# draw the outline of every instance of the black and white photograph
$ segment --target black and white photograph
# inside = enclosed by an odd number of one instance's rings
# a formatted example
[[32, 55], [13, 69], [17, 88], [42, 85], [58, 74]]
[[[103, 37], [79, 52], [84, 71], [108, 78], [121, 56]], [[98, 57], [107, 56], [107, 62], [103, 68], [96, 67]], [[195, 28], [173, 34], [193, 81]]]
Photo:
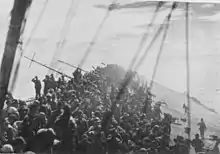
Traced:
[[0, 153], [23, 154], [220, 154], [220, 14], [220, 0], [149, 0], [0, 0], [0, 119]]

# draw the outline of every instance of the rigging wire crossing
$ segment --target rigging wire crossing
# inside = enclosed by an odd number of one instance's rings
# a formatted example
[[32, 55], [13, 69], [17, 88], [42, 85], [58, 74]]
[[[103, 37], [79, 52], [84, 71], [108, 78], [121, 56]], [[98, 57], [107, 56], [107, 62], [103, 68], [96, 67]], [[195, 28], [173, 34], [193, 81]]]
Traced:
[[172, 17], [172, 14], [169, 14], [168, 17], [165, 30], [162, 40], [158, 54], [156, 58], [156, 62], [154, 68], [153, 67], [153, 72], [151, 80], [149, 87], [149, 90], [151, 90], [153, 85], [154, 81], [157, 71], [158, 66], [160, 61], [161, 53], [162, 55], [164, 44], [166, 43], [164, 43], [167, 37], [167, 33], [169, 29], [171, 17]]
[[104, 17], [102, 21], [96, 30], [91, 42], [90, 43], [87, 49], [86, 50], [84, 55], [78, 66], [81, 67], [82, 67], [82, 66], [85, 62], [87, 58], [92, 50], [92, 49], [96, 43], [97, 40], [100, 34], [101, 30], [102, 30], [105, 23], [109, 17], [110, 16], [110, 12], [116, 8], [117, 6], [117, 4], [116, 4], [118, 0], [114, 0], [110, 6], [109, 4], [109, 6]]
[[186, 45], [186, 80], [188, 81], [186, 81], [187, 95], [186, 93], [188, 108], [188, 126], [189, 130], [188, 137], [189, 141], [191, 138], [191, 132], [190, 134], [191, 128], [191, 111], [190, 94], [190, 70], [189, 53], [189, 4], [187, 1], [186, 6], [185, 17], [186, 23], [185, 21], [186, 27], [185, 25], [186, 29], [185, 34], [186, 39], [185, 37]]
[[170, 17], [172, 13], [177, 7], [177, 3], [175, 1], [172, 5], [172, 7], [170, 13], [168, 15], [165, 19], [163, 23], [159, 28], [156, 34], [151, 42], [145, 51], [145, 53], [144, 53], [134, 69], [136, 72], [140, 66], [141, 66], [143, 62], [146, 58], [149, 52], [149, 51], [153, 45], [155, 41], [161, 32], [162, 32], [163, 28], [163, 27], [166, 22]]
[[[114, 102], [113, 101], [111, 112], [112, 110], [111, 115], [112, 116], [115, 111], [116, 105], [117, 103], [120, 99], [121, 95], [123, 95], [125, 89], [129, 83], [130, 81], [133, 77], [132, 75], [128, 74], [126, 75], [128, 76], [125, 76], [124, 82], [122, 82], [121, 86]], [[157, 31], [157, 32], [149, 45], [149, 46], [146, 51], [146, 54], [150, 48], [163, 29], [164, 23], [169, 20], [174, 9], [176, 9], [177, 5], [176, 2], [173, 2], [171, 10], [167, 17], [165, 19], [162, 25], [160, 25], [160, 27]], [[145, 58], [144, 58], [140, 59], [140, 60], [137, 66], [136, 65], [136, 70], [142, 63], [144, 59], [145, 61]], [[143, 55], [146, 56], [146, 55], [147, 54]]]
[[[19, 72], [21, 60], [26, 50], [26, 49], [30, 43], [32, 39], [32, 38], [36, 31], [38, 26], [39, 26], [40, 21], [41, 21], [43, 16], [46, 9], [47, 3], [48, 5], [48, 0], [46, 0], [43, 6], [43, 9], [42, 9], [35, 25], [31, 31], [31, 32], [23, 48], [22, 49], [22, 45], [20, 44], [21, 46], [20, 51], [21, 49], [20, 54], [21, 55], [19, 55], [17, 64], [15, 66], [14, 73], [12, 78], [10, 87], [9, 88], [9, 92], [11, 92], [12, 93], [15, 88], [16, 83], [18, 75], [19, 75]], [[20, 42], [22, 42], [21, 39]], [[27, 16], [26, 17], [27, 19]]]
[[[69, 33], [70, 28], [71, 24], [72, 21], [76, 14], [76, 12], [79, 2], [78, 0], [72, 0], [68, 11], [66, 17], [64, 24], [61, 31], [59, 41], [57, 42], [57, 46], [53, 56], [52, 60], [50, 64], [50, 67], [55, 68], [57, 67], [58, 63], [56, 59], [56, 57], [61, 57], [60, 53], [65, 44], [66, 38]], [[47, 74], [53, 73], [49, 69]]]
[[29, 65], [29, 68], [31, 68], [32, 63], [34, 58], [35, 58], [36, 53], [34, 53], [32, 57], [32, 59]]
[[150, 24], [147, 25], [145, 33], [144, 33], [140, 43], [134, 57], [133, 58], [129, 67], [129, 70], [132, 70], [133, 67], [143, 48], [144, 44], [148, 39], [149, 29], [152, 28], [154, 22], [157, 16], [157, 14], [159, 10], [164, 4], [166, 2], [158, 2], [158, 3], [154, 12], [154, 14], [151, 20]]

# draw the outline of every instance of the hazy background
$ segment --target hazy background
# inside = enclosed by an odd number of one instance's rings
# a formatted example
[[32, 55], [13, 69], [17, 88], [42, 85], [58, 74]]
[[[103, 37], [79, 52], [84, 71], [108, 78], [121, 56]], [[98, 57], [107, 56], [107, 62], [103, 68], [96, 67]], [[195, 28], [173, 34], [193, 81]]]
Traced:
[[[215, 89], [220, 89], [220, 53], [219, 49], [220, 45], [220, 11], [220, 4], [191, 4], [190, 11], [190, 62], [191, 84], [191, 94], [199, 99], [202, 103], [213, 107], [220, 112], [220, 93]], [[122, 6], [120, 10], [113, 11], [110, 15], [105, 24], [97, 42], [86, 62], [82, 67], [88, 70], [95, 66], [100, 65], [101, 62], [108, 63], [115, 63], [127, 68], [138, 47], [141, 37], [152, 17], [156, 5], [150, 5], [142, 0], [137, 4], [138, 1], [127, 0], [119, 1]], [[185, 29], [184, 6], [182, 3], [179, 9], [174, 11], [170, 27], [163, 51], [155, 80], [165, 86], [178, 92], [184, 92], [186, 88], [185, 40]], [[66, 44], [62, 50], [62, 56], [57, 58], [75, 65], [79, 63], [97, 28], [105, 15], [105, 6], [111, 3], [109, 0], [80, 0], [76, 12], [75, 16], [72, 21], [66, 40]], [[50, 0], [42, 19], [25, 53], [26, 56], [32, 57], [33, 53], [36, 52], [36, 59], [45, 64], [49, 64], [55, 51], [57, 43], [61, 34], [61, 30], [64, 25], [66, 15], [70, 6], [71, 0]], [[22, 58], [22, 62], [16, 88], [14, 92], [15, 96], [22, 98], [30, 97], [34, 92], [33, 85], [30, 80], [37, 74], [42, 79], [48, 70], [36, 64], [32, 64], [31, 68], [28, 67], [30, 62]], [[0, 3], [0, 43], [1, 53], [3, 52], [6, 34], [8, 29], [8, 24], [10, 17], [10, 11], [14, 0], [1, 0]], [[35, 0], [32, 5], [30, 11], [27, 21], [27, 26], [25, 29], [24, 39], [27, 39], [44, 5], [45, 0]], [[156, 41], [154, 46], [139, 71], [139, 73], [149, 78], [151, 78], [153, 68], [161, 40], [161, 38]], [[170, 4], [167, 4], [168, 9], [163, 9], [158, 15], [153, 28], [150, 32], [152, 36], [155, 31], [162, 22], [170, 10]], [[67, 65], [63, 71], [69, 73], [74, 70]]]

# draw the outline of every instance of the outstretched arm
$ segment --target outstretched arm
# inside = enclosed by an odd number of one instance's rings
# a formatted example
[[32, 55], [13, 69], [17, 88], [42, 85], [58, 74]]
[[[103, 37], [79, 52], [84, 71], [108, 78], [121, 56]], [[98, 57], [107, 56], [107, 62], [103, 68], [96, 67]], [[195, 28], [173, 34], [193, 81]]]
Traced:
[[35, 83], [35, 78], [33, 78], [32, 81], [33, 82]]

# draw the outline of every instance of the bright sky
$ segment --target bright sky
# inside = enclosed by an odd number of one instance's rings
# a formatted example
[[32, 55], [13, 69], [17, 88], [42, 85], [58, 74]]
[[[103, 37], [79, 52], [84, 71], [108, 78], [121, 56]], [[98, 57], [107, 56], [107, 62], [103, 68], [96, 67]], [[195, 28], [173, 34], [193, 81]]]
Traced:
[[[220, 9], [220, 5], [210, 4], [192, 4], [190, 10], [190, 60], [191, 86], [192, 94], [198, 98], [205, 104], [210, 105], [209, 101], [212, 101], [216, 107], [216, 110], [220, 111], [220, 95], [216, 91], [220, 86], [220, 51], [220, 33], [219, 29], [220, 25], [220, 12], [215, 11]], [[136, 51], [143, 33], [146, 29], [146, 24], [150, 22], [156, 5], [149, 7], [143, 2], [139, 5], [125, 5], [138, 1], [130, 0], [123, 0], [121, 3], [122, 9], [112, 12], [104, 25], [97, 42], [83, 67], [89, 69], [102, 63], [115, 63], [127, 68], [130, 63], [132, 58]], [[186, 49], [185, 44], [185, 29], [184, 6], [182, 3], [179, 10], [174, 11], [171, 23], [156, 76], [155, 80], [160, 83], [170, 88], [180, 92], [184, 92], [186, 88], [186, 74], [185, 53]], [[80, 0], [75, 16], [72, 21], [66, 40], [66, 44], [62, 50], [62, 55], [58, 58], [74, 65], [78, 65], [95, 32], [105, 15], [105, 6], [110, 4], [110, 0]], [[36, 59], [46, 64], [49, 64], [56, 49], [56, 43], [59, 39], [61, 34], [61, 30], [64, 25], [66, 16], [72, 0], [59, 1], [61, 0], [50, 0], [42, 19], [26, 51], [25, 55], [32, 57], [33, 53], [36, 52]], [[47, 70], [38, 65], [34, 64], [29, 68], [29, 61], [23, 58], [17, 86], [15, 90], [15, 95], [22, 97], [26, 97], [33, 93], [33, 86], [30, 81], [33, 76], [40, 74], [42, 79]], [[14, 0], [8, 0], [6, 1], [0, 1], [0, 31], [2, 35], [0, 37], [0, 46], [3, 52], [6, 34], [8, 28], [9, 14]], [[30, 10], [24, 38], [26, 40], [34, 26], [46, 0], [35, 0]], [[159, 46], [161, 42], [161, 37], [155, 43], [148, 56], [139, 71], [148, 78], [151, 78], [152, 72]], [[154, 28], [150, 32], [151, 36], [162, 22], [170, 10], [170, 3], [167, 9], [163, 9], [158, 15], [154, 24]], [[64, 71], [69, 72], [71, 68], [67, 66]]]

